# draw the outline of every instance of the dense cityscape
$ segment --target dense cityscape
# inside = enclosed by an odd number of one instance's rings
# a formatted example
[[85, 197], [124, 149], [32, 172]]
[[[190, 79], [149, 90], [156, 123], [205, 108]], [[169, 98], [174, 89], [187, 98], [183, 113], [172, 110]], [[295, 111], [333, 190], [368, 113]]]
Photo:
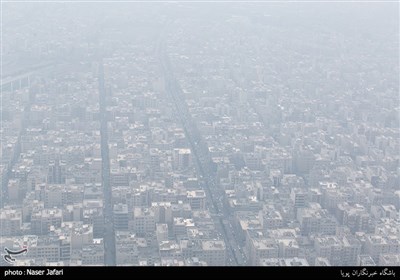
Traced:
[[[399, 3], [176, 3], [2, 3], [1, 149], [0, 251], [0, 266], [377, 266], [400, 266], [400, 164], [399, 47]], [[27, 250], [11, 260], [2, 256], [5, 250]]]

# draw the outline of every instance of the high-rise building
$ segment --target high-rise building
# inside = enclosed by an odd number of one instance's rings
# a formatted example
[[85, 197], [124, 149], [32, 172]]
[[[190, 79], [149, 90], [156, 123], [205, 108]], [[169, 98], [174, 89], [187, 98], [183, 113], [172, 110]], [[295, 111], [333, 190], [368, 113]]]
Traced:
[[262, 239], [256, 238], [258, 239], [252, 239], [249, 248], [250, 252], [248, 252], [249, 257], [250, 261], [250, 265], [259, 265], [261, 259], [270, 258], [278, 258], [279, 256], [279, 249], [278, 245], [275, 240], [268, 238], [260, 238]]
[[50, 209], [47, 208], [43, 209], [36, 209], [36, 210], [32, 212], [31, 219], [31, 230], [33, 234], [40, 235], [45, 235], [49, 233], [50, 231], [50, 227], [56, 228], [60, 227], [63, 220], [62, 209], [54, 208]]
[[373, 259], [375, 263], [379, 263], [379, 258], [381, 254], [385, 254], [390, 253], [390, 248], [391, 246], [388, 241], [384, 236], [378, 235], [367, 235], [365, 239], [365, 252], [370, 255]]
[[197, 190], [195, 191], [188, 191], [187, 193], [187, 197], [191, 206], [192, 210], [203, 210], [205, 209], [206, 195], [204, 191], [205, 190]]
[[192, 159], [191, 158], [191, 151], [190, 149], [178, 148], [173, 150], [173, 166], [175, 170], [184, 170], [189, 168], [191, 164]]
[[4, 208], [0, 210], [0, 235], [3, 236], [10, 236], [19, 235], [21, 230], [22, 222], [22, 211], [17, 209]]
[[139, 236], [144, 236], [149, 233], [154, 233], [156, 228], [155, 219], [155, 214], [153, 209], [151, 208], [147, 208], [135, 207], [133, 210], [133, 219], [130, 219], [128, 224], [129, 230], [133, 232]]
[[121, 231], [125, 231], [128, 230], [129, 215], [128, 214], [128, 206], [125, 204], [117, 204], [115, 205], [114, 206], [113, 212], [114, 220], [114, 226], [115, 230]]
[[210, 266], [224, 266], [226, 261], [226, 249], [225, 242], [221, 240], [216, 241], [212, 241], [206, 240], [202, 242], [202, 259]]
[[66, 166], [65, 162], [60, 160], [61, 159], [57, 159], [55, 160], [50, 162], [48, 168], [47, 179], [47, 183], [52, 184], [65, 184], [66, 180], [65, 174], [65, 170]]

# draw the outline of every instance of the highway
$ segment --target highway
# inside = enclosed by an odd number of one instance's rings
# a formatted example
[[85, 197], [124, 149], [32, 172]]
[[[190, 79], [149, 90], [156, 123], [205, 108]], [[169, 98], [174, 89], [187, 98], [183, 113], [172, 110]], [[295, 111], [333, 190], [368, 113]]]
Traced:
[[224, 241], [227, 249], [227, 265], [237, 266], [246, 264], [240, 248], [232, 234], [231, 224], [227, 221], [223, 214], [222, 200], [222, 196], [215, 182], [215, 173], [211, 168], [211, 159], [209, 153], [208, 146], [202, 138], [198, 130], [195, 122], [191, 116], [188, 109], [181, 89], [173, 74], [172, 68], [168, 56], [165, 52], [161, 41], [158, 47], [158, 54], [160, 58], [165, 84], [167, 95], [173, 102], [175, 106], [175, 116], [181, 123], [193, 154], [197, 172], [200, 176], [200, 184], [203, 186], [206, 193], [208, 207], [217, 228], [222, 235]]
[[102, 176], [104, 212], [104, 237], [105, 255], [104, 257], [105, 265], [110, 266], [116, 266], [116, 258], [115, 235], [113, 219], [112, 199], [112, 192], [110, 184], [110, 163], [109, 158], [108, 135], [107, 125], [106, 104], [106, 94], [104, 78], [104, 68], [103, 63], [101, 60], [98, 70], [99, 74], [98, 78], [99, 86], [99, 99], [100, 121], [101, 148], [102, 166]]

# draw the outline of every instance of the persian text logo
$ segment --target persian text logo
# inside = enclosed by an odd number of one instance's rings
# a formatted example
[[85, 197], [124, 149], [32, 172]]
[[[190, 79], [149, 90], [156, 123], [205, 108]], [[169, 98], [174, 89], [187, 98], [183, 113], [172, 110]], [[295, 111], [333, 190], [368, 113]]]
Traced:
[[6, 253], [7, 254], [3, 254], [3, 258], [7, 263], [12, 264], [17, 260], [14, 257], [14, 256], [18, 256], [22, 254], [26, 255], [28, 251], [28, 249], [26, 245], [21, 246], [22, 249], [18, 250], [11, 250], [6, 247], [5, 246], [4, 250]]

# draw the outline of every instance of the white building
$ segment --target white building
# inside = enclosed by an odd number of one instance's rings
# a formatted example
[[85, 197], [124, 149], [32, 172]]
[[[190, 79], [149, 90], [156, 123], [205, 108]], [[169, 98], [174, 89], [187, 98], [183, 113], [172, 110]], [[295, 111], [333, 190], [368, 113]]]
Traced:
[[135, 207], [133, 210], [133, 216], [132, 220], [129, 221], [129, 227], [128, 225], [129, 231], [135, 232], [138, 236], [143, 236], [148, 233], [154, 233], [155, 229], [155, 214], [153, 209], [151, 208], [143, 208]]
[[280, 257], [279, 256], [279, 247], [276, 241], [272, 239], [268, 238], [262, 238], [258, 239], [252, 239], [249, 245], [250, 245], [250, 252], [248, 252], [249, 259], [250, 261], [250, 265], [259, 265], [261, 259], [276, 258]]
[[224, 266], [226, 263], [226, 249], [225, 242], [221, 240], [216, 241], [210, 240], [205, 240], [207, 241], [202, 241], [202, 259], [210, 266]]
[[103, 239], [99, 238], [100, 239], [95, 239], [93, 240], [93, 244], [85, 246], [82, 249], [82, 265], [104, 265], [104, 244]]

